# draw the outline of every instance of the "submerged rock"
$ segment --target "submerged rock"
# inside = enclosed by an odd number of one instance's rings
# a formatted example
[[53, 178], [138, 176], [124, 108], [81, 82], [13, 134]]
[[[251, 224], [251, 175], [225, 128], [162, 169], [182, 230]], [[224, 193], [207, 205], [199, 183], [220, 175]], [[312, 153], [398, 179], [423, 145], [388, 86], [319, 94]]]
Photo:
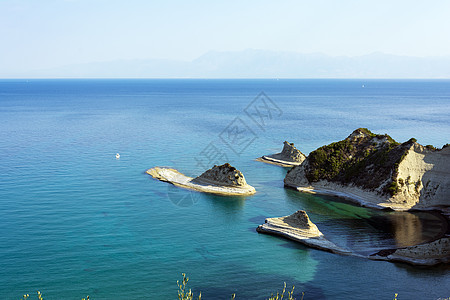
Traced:
[[419, 144], [413, 139], [401, 144], [397, 142], [387, 135], [377, 135], [364, 128], [359, 128], [343, 140], [319, 148], [311, 153], [302, 164], [291, 169], [287, 174], [284, 181], [285, 185], [307, 192], [330, 194], [347, 197], [363, 204], [367, 203], [375, 206], [388, 207], [393, 209], [404, 210], [412, 208], [422, 208], [450, 206], [450, 147], [435, 149], [430, 146], [425, 147]]

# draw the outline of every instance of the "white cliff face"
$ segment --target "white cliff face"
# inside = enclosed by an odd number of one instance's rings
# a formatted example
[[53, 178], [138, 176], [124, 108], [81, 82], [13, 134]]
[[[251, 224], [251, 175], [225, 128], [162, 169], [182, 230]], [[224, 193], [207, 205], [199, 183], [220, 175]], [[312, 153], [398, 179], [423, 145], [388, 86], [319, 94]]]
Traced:
[[267, 163], [269, 163], [285, 167], [290, 167], [302, 164], [306, 157], [302, 152], [295, 147], [293, 143], [286, 142], [285, 140], [282, 152], [270, 155], [265, 155], [257, 159], [258, 160]]
[[290, 143], [286, 141], [285, 140], [282, 152], [279, 154], [279, 158], [287, 161], [298, 162], [303, 162], [306, 158], [306, 157], [300, 150], [296, 149], [296, 148], [293, 143]]
[[392, 198], [392, 202], [401, 203], [412, 207], [421, 208], [432, 206], [450, 206], [450, 146], [438, 151], [430, 150], [416, 143], [415, 143], [408, 152], [404, 159], [400, 163], [398, 169], [398, 174], [396, 179], [398, 184], [399, 190]]
[[306, 187], [310, 186], [310, 184], [306, 177], [306, 170], [308, 167], [308, 160], [306, 160], [303, 164], [294, 167], [288, 171], [284, 180], [285, 185], [293, 187]]

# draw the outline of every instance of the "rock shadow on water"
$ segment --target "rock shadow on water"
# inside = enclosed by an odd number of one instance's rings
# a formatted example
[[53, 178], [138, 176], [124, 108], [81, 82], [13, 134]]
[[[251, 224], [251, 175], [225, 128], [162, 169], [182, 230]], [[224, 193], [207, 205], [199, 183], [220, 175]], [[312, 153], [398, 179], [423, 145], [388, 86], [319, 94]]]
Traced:
[[234, 210], [236, 209], [240, 210], [244, 208], [245, 203], [248, 199], [248, 197], [246, 196], [226, 196], [211, 194], [202, 194], [206, 200], [207, 198], [211, 204], [212, 203], [214, 207], [217, 207], [226, 210], [230, 210], [230, 209]]
[[284, 189], [286, 197], [291, 203], [295, 205], [296, 209], [302, 209], [308, 212], [308, 214], [314, 215], [320, 215], [322, 219], [365, 218], [369, 218], [376, 211], [360, 206], [354, 204], [341, 198], [303, 193], [299, 193], [295, 190], [287, 188], [289, 189]]
[[304, 251], [309, 251], [311, 248], [299, 243], [292, 241], [288, 241], [288, 242], [278, 245], [283, 248], [292, 249], [296, 249]]
[[[267, 217], [263, 215], [259, 215], [248, 219], [249, 222], [254, 224], [257, 225], [264, 223]], [[247, 228], [247, 230], [253, 233], [257, 233], [256, 226], [251, 226]]]
[[200, 200], [202, 196], [203, 195], [199, 192], [194, 190], [182, 189], [174, 185], [170, 184], [167, 185], [166, 196], [170, 202], [177, 207], [182, 208], [188, 208], [192, 206], [197, 204]]
[[448, 222], [442, 213], [430, 211], [418, 211], [404, 212], [388, 210], [379, 210], [358, 206], [334, 197], [314, 195], [299, 195], [294, 191], [286, 190], [287, 199], [314, 215], [319, 215], [315, 219], [318, 227], [323, 233], [327, 239], [339, 246], [346, 248], [357, 254], [369, 257], [382, 250], [398, 249], [432, 242], [443, 237], [448, 230]]
[[261, 215], [257, 216], [256, 216], [248, 219], [249, 222], [253, 223], [258, 225], [264, 223], [266, 218], [267, 218], [267, 216]]
[[398, 262], [394, 262], [395, 266], [399, 269], [405, 270], [408, 274], [409, 275], [419, 279], [423, 278], [425, 276], [448, 276], [450, 272], [450, 264], [446, 263], [437, 264], [432, 266], [428, 266], [416, 265], [406, 264]]

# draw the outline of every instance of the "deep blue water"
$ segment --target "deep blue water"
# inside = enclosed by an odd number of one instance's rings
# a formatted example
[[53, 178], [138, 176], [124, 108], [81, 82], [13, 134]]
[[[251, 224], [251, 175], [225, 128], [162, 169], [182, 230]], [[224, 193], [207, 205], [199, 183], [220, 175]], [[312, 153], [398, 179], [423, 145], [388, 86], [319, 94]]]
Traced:
[[[384, 212], [358, 207], [332, 198], [303, 194], [282, 188], [285, 169], [255, 161], [255, 157], [280, 151], [283, 140], [289, 140], [306, 154], [322, 145], [345, 138], [357, 127], [366, 127], [377, 133], [388, 133], [400, 143], [414, 136], [422, 145], [431, 144], [438, 147], [450, 142], [450, 81], [399, 80], [0, 80], [0, 293], [3, 299], [18, 299], [25, 293], [43, 292], [45, 299], [80, 299], [88, 294], [93, 299], [177, 299], [176, 282], [184, 271], [190, 278], [189, 285], [195, 292], [202, 291], [202, 299], [228, 299], [235, 292], [238, 299], [264, 299], [287, 283], [295, 286], [296, 296], [304, 290], [306, 299], [392, 299], [395, 292], [401, 299], [433, 299], [449, 297], [450, 269], [446, 266], [423, 268], [337, 255], [308, 248], [280, 238], [259, 234], [254, 230], [265, 218], [285, 215], [304, 208], [312, 220], [330, 240], [364, 254], [387, 248], [410, 245], [433, 239], [444, 229], [443, 221], [436, 215], [428, 213], [402, 213]], [[229, 162], [242, 171], [259, 193], [249, 197], [223, 197], [190, 192], [152, 179], [143, 172], [152, 166], [171, 166], [188, 175], [198, 175], [203, 171], [202, 164], [212, 163], [212, 158], [223, 159], [224, 152]], [[256, 98], [262, 92], [270, 98]], [[235, 128], [241, 135], [232, 136]]]

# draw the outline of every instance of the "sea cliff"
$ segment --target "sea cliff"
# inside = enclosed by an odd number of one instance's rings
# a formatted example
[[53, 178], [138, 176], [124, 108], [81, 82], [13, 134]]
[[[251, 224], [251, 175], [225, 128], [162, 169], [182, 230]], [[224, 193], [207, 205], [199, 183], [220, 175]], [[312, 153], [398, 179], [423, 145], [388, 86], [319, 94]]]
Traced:
[[431, 146], [423, 146], [417, 143], [415, 139], [411, 139], [403, 143], [398, 143], [387, 135], [374, 134], [365, 128], [359, 128], [343, 140], [319, 148], [311, 153], [302, 164], [289, 170], [284, 180], [285, 186], [294, 188], [304, 192], [328, 194], [344, 197], [364, 205], [380, 208], [390, 208], [395, 210], [422, 209], [447, 209], [450, 205], [450, 147], [445, 146], [441, 149], [436, 149]]

